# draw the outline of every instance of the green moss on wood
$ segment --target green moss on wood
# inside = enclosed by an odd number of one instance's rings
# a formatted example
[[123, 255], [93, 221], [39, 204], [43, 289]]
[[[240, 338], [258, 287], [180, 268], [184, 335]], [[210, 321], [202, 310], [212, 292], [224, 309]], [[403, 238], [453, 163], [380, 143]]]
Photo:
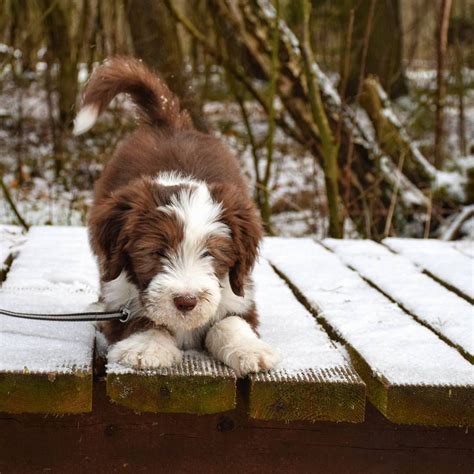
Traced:
[[266, 420], [295, 421], [301, 420], [312, 421], [362, 422], [365, 415], [365, 387], [363, 383], [347, 382], [304, 382], [295, 380], [281, 381], [261, 381], [251, 380], [249, 399], [249, 415], [253, 418]]
[[474, 390], [473, 386], [459, 387], [421, 385], [393, 385], [382, 378], [375, 375], [370, 367], [355, 350], [349, 347], [349, 351], [353, 365], [367, 385], [367, 396], [370, 401], [386, 418], [395, 423], [402, 424], [414, 424], [436, 426], [472, 426], [474, 422]]
[[157, 413], [161, 412], [172, 413], [209, 414], [227, 411], [235, 408], [236, 400], [236, 388], [235, 379], [225, 377], [199, 376], [176, 376], [125, 374], [107, 374], [107, 393], [112, 401], [137, 411]]
[[90, 412], [92, 408], [92, 374], [88, 372], [80, 372], [72, 374], [38, 374], [0, 373], [0, 412], [16, 413], [68, 414]]

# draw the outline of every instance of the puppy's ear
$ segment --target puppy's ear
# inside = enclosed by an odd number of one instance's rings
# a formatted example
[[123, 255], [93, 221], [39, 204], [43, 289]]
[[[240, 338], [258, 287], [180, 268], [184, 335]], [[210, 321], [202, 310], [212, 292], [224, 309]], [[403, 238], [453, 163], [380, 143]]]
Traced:
[[241, 190], [234, 186], [218, 184], [213, 184], [211, 187], [211, 192], [216, 202], [220, 202], [223, 206], [222, 213], [222, 219], [231, 230], [234, 251], [236, 259], [234, 265], [230, 268], [229, 275], [230, 284], [233, 292], [238, 296], [244, 296], [244, 286], [254, 266], [258, 253], [258, 247], [263, 235], [263, 231], [260, 218], [253, 202], [250, 198], [243, 194]]
[[91, 246], [99, 259], [105, 281], [110, 281], [118, 277], [126, 265], [126, 254], [125, 250], [126, 240], [123, 230], [127, 220], [128, 214], [132, 207], [125, 191], [113, 194], [94, 205], [89, 216], [88, 223], [90, 235]]

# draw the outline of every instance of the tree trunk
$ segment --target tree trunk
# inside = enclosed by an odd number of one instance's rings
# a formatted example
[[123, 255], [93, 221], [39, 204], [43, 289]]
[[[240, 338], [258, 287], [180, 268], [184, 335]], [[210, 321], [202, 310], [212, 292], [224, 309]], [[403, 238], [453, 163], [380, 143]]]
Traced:
[[[82, 46], [82, 42], [73, 42], [71, 36], [71, 17], [66, 10], [67, 6], [62, 2], [54, 0], [38, 0], [42, 11], [46, 13], [43, 19], [43, 26], [47, 40], [49, 58], [60, 66], [57, 83], [58, 103], [58, 118], [54, 160], [56, 177], [59, 177], [64, 165], [64, 135], [72, 125], [75, 109], [75, 105], [78, 89], [78, 83], [77, 79], [79, 54], [77, 49]], [[79, 30], [82, 35], [85, 11], [82, 11]]]
[[315, 79], [312, 66], [314, 62], [310, 38], [309, 21], [311, 5], [308, 0], [298, 0], [299, 14], [301, 18], [300, 47], [311, 113], [314, 121], [318, 128], [321, 144], [321, 149], [325, 181], [326, 192], [329, 214], [329, 236], [336, 238], [343, 238], [343, 224], [341, 216], [341, 207], [339, 191], [339, 176], [338, 157], [339, 145], [331, 128], [322, 101], [319, 86], [319, 82]]
[[184, 69], [183, 54], [176, 22], [172, 19], [164, 2], [153, 0], [125, 0], [126, 15], [129, 23], [135, 55], [144, 61], [153, 69], [157, 70], [167, 83], [172, 91], [179, 97], [183, 106], [190, 112], [196, 127], [202, 130], [207, 130], [207, 126], [202, 119], [198, 104], [195, 99], [190, 93], [189, 82]]
[[[349, 97], [355, 98], [359, 87], [361, 66], [365, 63], [365, 74], [370, 74], [378, 77], [383, 87], [392, 99], [407, 93], [407, 86], [402, 59], [403, 53], [403, 39], [400, 9], [400, 0], [376, 0], [374, 14], [372, 20], [370, 13], [370, 2], [366, 0], [350, 0], [348, 9], [347, 2], [343, 2], [345, 13], [351, 8], [355, 8], [354, 29], [350, 60], [349, 76], [347, 89]], [[368, 22], [371, 22], [371, 32], [365, 60], [364, 59], [364, 39], [368, 26]]]
[[69, 18], [66, 12], [64, 3], [54, 0], [41, 0], [42, 10], [47, 13], [44, 19], [44, 27], [49, 46], [55, 59], [58, 63], [60, 68], [58, 84], [59, 108], [59, 123], [62, 128], [67, 128], [71, 126], [74, 113], [74, 108], [78, 89], [77, 76], [77, 63], [76, 46], [71, 42], [70, 31]]
[[452, 4], [452, 0], [441, 0], [441, 10], [439, 19], [437, 41], [437, 79], [436, 102], [435, 138], [434, 160], [436, 168], [441, 168], [444, 160], [443, 151], [444, 121], [444, 110], [446, 91], [446, 87], [444, 77], [444, 63], [446, 54], [449, 20]]

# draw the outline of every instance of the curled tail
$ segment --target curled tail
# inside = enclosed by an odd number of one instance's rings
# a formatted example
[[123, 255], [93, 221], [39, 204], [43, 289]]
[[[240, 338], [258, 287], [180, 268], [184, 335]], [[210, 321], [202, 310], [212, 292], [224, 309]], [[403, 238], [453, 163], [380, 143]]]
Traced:
[[115, 96], [122, 93], [128, 93], [139, 109], [141, 122], [160, 127], [183, 128], [192, 128], [192, 123], [189, 115], [186, 110], [181, 110], [179, 102], [177, 98], [160, 78], [149, 70], [141, 61], [131, 58], [117, 57], [108, 60], [94, 71], [86, 86], [83, 97], [82, 107], [74, 122], [74, 134], [79, 135], [90, 129], [95, 123], [97, 119]]

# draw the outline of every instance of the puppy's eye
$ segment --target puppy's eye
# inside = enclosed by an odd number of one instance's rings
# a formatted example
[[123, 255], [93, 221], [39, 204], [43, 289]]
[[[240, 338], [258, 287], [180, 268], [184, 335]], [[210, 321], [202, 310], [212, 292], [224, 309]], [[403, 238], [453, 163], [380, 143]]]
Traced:
[[211, 257], [211, 256], [210, 252], [206, 251], [201, 254], [201, 258]]
[[154, 252], [154, 255], [161, 258], [167, 258], [167, 256], [164, 251], [160, 250], [158, 250]]

